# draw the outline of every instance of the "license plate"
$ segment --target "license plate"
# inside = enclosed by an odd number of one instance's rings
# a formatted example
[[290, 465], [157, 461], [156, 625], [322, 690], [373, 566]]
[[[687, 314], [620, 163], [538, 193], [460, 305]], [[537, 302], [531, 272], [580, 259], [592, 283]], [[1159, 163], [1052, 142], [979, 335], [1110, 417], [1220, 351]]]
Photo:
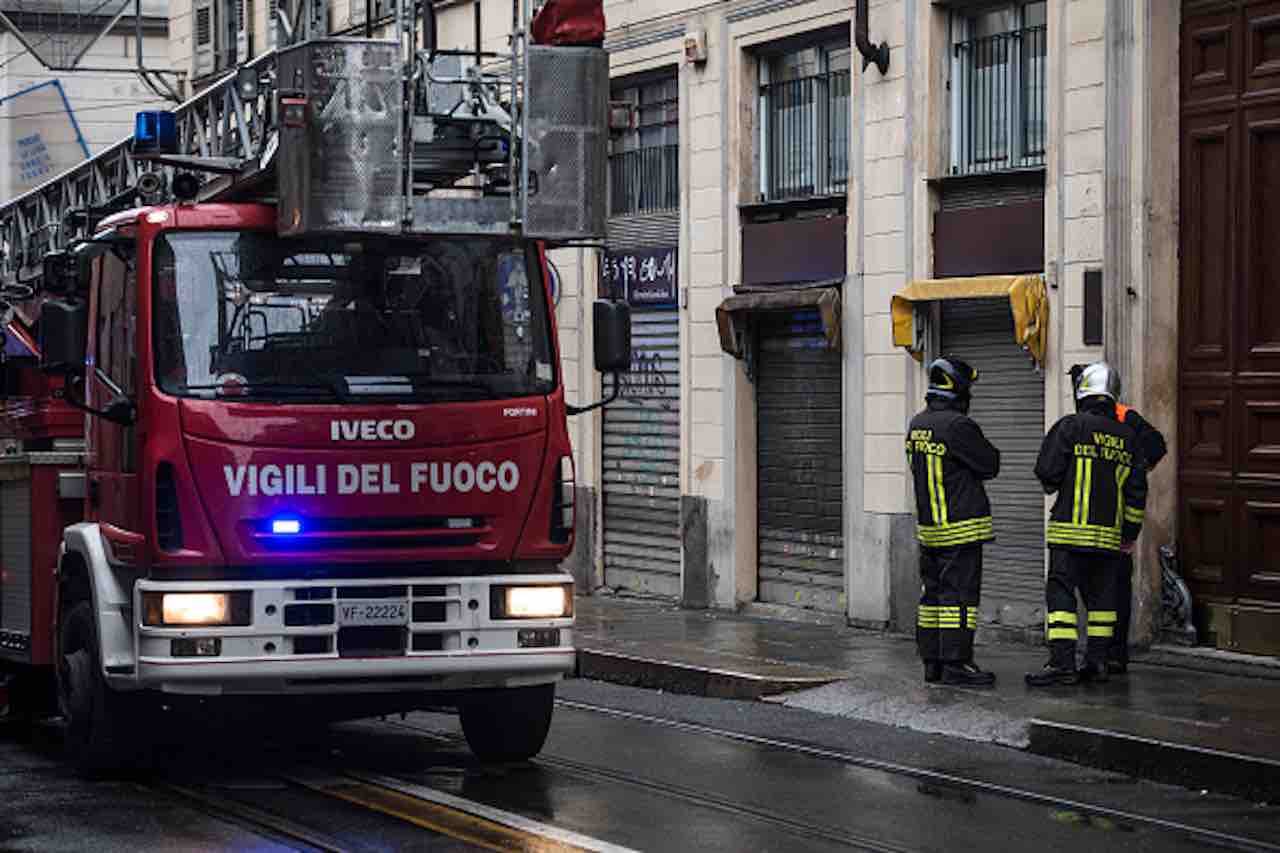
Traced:
[[394, 601], [379, 600], [375, 601], [353, 601], [339, 602], [337, 608], [339, 626], [373, 626], [404, 625], [408, 624], [408, 604], [404, 601]]

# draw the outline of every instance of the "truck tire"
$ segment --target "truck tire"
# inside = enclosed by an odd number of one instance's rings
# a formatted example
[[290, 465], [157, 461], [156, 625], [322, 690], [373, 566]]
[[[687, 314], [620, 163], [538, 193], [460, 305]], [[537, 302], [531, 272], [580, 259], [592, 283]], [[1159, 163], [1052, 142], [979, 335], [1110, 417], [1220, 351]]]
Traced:
[[554, 708], [555, 684], [480, 691], [460, 706], [459, 711], [464, 735], [473, 754], [483, 762], [499, 763], [524, 761], [538, 754], [544, 745], [549, 729]]
[[72, 604], [64, 614], [59, 627], [59, 660], [57, 668], [58, 701], [65, 723], [64, 745], [69, 758], [81, 773], [94, 777], [112, 775], [141, 769], [148, 765], [149, 745], [141, 739], [143, 728], [139, 724], [139, 712], [144, 708], [136, 697], [120, 693], [108, 686], [102, 673], [101, 654], [91, 605], [87, 600]]

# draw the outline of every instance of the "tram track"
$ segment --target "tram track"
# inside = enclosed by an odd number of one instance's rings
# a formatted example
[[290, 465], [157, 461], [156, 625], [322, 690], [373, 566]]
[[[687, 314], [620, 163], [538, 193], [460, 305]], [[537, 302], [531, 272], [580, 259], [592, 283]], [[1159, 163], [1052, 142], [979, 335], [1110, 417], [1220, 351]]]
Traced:
[[1280, 853], [1280, 844], [1159, 817], [937, 770], [932, 770], [789, 740], [768, 737], [702, 724], [572, 700], [557, 699], [559, 707], [621, 719], [663, 726], [689, 733], [770, 749], [782, 750], [815, 758], [914, 779], [939, 791], [959, 791], [1019, 801], [1115, 822], [1184, 834], [1197, 840], [1238, 850]]
[[[1191, 840], [1233, 850], [1280, 853], [1280, 844], [1162, 817], [937, 770], [928, 769], [789, 740], [767, 737], [703, 724], [561, 698], [556, 703], [561, 708], [664, 727], [683, 732], [773, 750], [779, 750], [817, 759], [912, 779], [919, 783], [921, 792], [936, 797], [988, 796], [1031, 804], [1098, 825], [1136, 827], [1179, 834]], [[769, 824], [800, 836], [835, 843], [852, 848], [897, 853], [909, 850], [837, 828], [813, 826], [767, 810], [723, 799], [701, 791], [644, 778], [638, 774], [597, 766], [543, 752], [533, 764], [646, 790], [725, 813]], [[388, 725], [407, 728], [454, 746], [463, 743], [459, 735], [407, 722], [386, 721]]]

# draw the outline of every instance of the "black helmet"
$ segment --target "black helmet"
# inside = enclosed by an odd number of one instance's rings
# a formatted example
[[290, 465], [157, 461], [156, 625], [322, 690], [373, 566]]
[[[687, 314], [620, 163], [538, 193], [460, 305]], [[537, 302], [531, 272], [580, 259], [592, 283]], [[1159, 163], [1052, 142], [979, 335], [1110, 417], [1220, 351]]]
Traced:
[[925, 398], [959, 402], [968, 402], [972, 384], [978, 380], [978, 371], [964, 362], [951, 356], [944, 356], [933, 361], [929, 366], [929, 387]]

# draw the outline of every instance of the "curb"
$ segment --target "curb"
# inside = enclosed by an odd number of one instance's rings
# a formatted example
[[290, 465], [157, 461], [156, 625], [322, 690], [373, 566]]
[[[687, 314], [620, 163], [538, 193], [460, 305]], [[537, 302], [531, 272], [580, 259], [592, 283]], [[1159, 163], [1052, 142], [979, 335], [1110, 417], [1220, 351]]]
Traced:
[[1256, 802], [1280, 802], [1280, 761], [1264, 758], [1049, 720], [1033, 719], [1029, 727], [1030, 740], [1029, 751], [1044, 756], [1160, 782], [1236, 796]]
[[837, 675], [806, 677], [779, 677], [708, 668], [600, 649], [578, 649], [576, 675], [580, 678], [659, 690], [674, 693], [724, 699], [755, 700], [771, 695], [828, 684], [839, 679]]

